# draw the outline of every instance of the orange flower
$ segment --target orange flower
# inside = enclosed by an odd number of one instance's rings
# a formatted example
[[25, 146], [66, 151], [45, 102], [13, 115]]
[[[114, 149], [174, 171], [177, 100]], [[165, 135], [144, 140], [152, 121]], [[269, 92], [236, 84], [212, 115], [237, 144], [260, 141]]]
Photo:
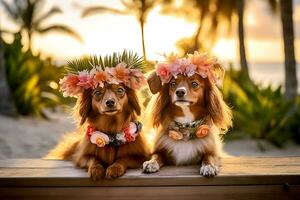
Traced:
[[98, 85], [98, 83], [100, 87], [103, 87], [104, 86], [104, 82], [106, 82], [109, 78], [108, 74], [104, 71], [97, 71], [95, 74], [94, 79], [93, 81], [95, 85]]
[[117, 83], [124, 83], [126, 85], [128, 84], [130, 77], [130, 72], [128, 68], [127, 67], [126, 63], [122, 62], [118, 64], [116, 65], [118, 66], [114, 67], [107, 68], [107, 72], [113, 77]]
[[107, 144], [109, 143], [109, 139], [107, 135], [101, 132], [97, 131], [96, 131], [91, 135], [90, 139], [91, 143], [95, 144], [99, 147], [103, 147]]
[[204, 124], [204, 125], [199, 126], [197, 132], [196, 131], [196, 135], [198, 138], [202, 138], [206, 136], [209, 132], [210, 127], [209, 126]]
[[179, 140], [183, 139], [183, 137], [182, 133], [178, 132], [174, 130], [169, 130], [169, 137], [175, 140]]
[[104, 147], [106, 144], [105, 140], [101, 137], [100, 137], [95, 140], [97, 141], [95, 141], [97, 146], [100, 147]]

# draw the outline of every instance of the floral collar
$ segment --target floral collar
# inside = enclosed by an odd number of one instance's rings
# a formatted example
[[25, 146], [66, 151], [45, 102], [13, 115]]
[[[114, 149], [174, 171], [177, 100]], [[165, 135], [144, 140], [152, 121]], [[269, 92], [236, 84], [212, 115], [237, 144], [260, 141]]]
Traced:
[[206, 123], [206, 119], [202, 118], [194, 121], [190, 123], [181, 123], [174, 121], [169, 125], [169, 137], [175, 140], [186, 140], [184, 141], [191, 140], [197, 138], [202, 138], [206, 136], [209, 132], [210, 126], [209, 127]]
[[115, 134], [106, 134], [97, 130], [96, 128], [91, 125], [90, 124], [87, 128], [86, 134], [91, 143], [95, 144], [99, 147], [103, 147], [106, 145], [119, 146], [127, 142], [131, 142], [135, 141], [135, 140], [142, 128], [142, 124], [137, 121], [133, 121], [135, 122], [130, 122], [129, 125], [123, 128], [122, 131]]

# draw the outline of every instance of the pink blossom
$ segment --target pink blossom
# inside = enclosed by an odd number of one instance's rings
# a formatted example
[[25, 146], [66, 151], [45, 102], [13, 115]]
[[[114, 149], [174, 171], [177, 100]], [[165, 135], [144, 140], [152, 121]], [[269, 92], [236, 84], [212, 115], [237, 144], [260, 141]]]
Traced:
[[194, 65], [200, 66], [204, 65], [205, 61], [209, 58], [208, 57], [207, 53], [200, 54], [199, 52], [195, 51], [194, 54], [189, 54], [188, 56], [191, 61]]
[[77, 85], [79, 82], [78, 76], [73, 74], [69, 74], [62, 79], [61, 78], [59, 83], [60, 85], [60, 89], [63, 93], [63, 96], [68, 97], [66, 96], [71, 96], [71, 97], [79, 95], [83, 90], [80, 86]]
[[126, 63], [122, 62], [115, 67], [113, 67], [107, 68], [107, 72], [111, 75], [110, 80], [112, 82], [114, 82], [128, 84], [130, 78], [129, 73], [130, 73], [128, 68], [125, 66], [127, 66]]
[[208, 67], [199, 66], [201, 67], [199, 67], [198, 65], [196, 73], [198, 74], [203, 78], [207, 78], [208, 77], [210, 72]]
[[177, 78], [177, 75], [183, 73], [184, 69], [183, 69], [181, 64], [181, 60], [177, 59], [178, 60], [174, 60], [174, 62], [173, 62], [169, 65], [169, 69], [172, 76], [176, 78]]
[[94, 84], [93, 86], [93, 78], [87, 70], [86, 70], [79, 72], [78, 78], [79, 80], [80, 81], [76, 84], [79, 86], [83, 87], [85, 89], [93, 88]]
[[108, 81], [109, 77], [109, 75], [107, 74], [108, 73], [102, 70], [98, 70], [100, 71], [95, 72], [95, 74], [93, 78], [93, 83], [95, 86], [104, 87], [104, 83]]
[[130, 78], [129, 85], [126, 85], [129, 87], [133, 89], [138, 89], [147, 83], [146, 82], [146, 81], [144, 76], [142, 72], [140, 71], [142, 70], [136, 69], [130, 69]]
[[166, 83], [170, 81], [171, 77], [171, 75], [169, 69], [169, 64], [165, 63], [159, 63], [157, 66], [156, 70], [156, 74], [160, 77], [162, 82]]
[[185, 67], [185, 74], [189, 77], [193, 76], [195, 74], [196, 70], [197, 67], [193, 64], [191, 63], [189, 64]]

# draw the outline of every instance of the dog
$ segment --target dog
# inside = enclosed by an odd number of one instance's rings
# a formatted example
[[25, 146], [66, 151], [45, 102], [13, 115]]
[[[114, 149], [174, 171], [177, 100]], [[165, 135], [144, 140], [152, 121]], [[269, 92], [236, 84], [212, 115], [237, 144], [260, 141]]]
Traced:
[[[141, 123], [137, 121], [138, 117], [141, 113], [141, 109], [136, 91], [144, 81], [143, 75], [139, 69], [131, 69], [126, 63], [122, 62], [117, 65], [100, 69], [93, 67], [93, 69], [85, 70], [75, 74], [70, 74], [61, 81], [61, 89], [66, 96], [78, 95], [74, 113], [79, 117], [80, 125], [76, 132], [67, 134], [47, 156], [47, 158], [56, 158], [68, 160], [73, 160], [76, 166], [82, 168], [87, 169], [89, 177], [94, 180], [98, 180], [104, 178], [110, 179], [119, 177], [123, 175], [127, 168], [140, 168], [143, 162], [147, 160], [147, 150], [143, 136], [141, 132]], [[124, 58], [120, 55], [118, 61]]]
[[222, 145], [219, 133], [225, 133], [232, 124], [232, 116], [231, 111], [224, 101], [217, 85], [224, 75], [224, 71], [221, 65], [217, 62], [215, 58], [210, 57], [206, 54], [201, 54], [197, 52], [185, 58], [180, 59], [174, 55], [166, 61], [158, 64], [156, 71], [150, 74], [147, 80], [150, 89], [152, 93], [157, 95], [154, 102], [152, 114], [152, 125], [156, 129], [154, 143], [154, 149], [150, 160], [143, 163], [143, 172], [148, 173], [156, 172], [164, 165], [187, 165], [200, 164], [200, 174], [204, 176], [213, 176], [218, 174], [220, 163], [220, 157], [222, 153]]

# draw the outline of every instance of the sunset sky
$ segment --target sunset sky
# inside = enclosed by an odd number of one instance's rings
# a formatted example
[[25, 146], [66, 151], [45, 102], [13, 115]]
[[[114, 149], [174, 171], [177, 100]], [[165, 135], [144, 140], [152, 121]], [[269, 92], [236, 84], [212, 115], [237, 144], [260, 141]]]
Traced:
[[[122, 9], [122, 3], [118, 0], [99, 0], [79, 1], [63, 0], [47, 0], [44, 10], [47, 10], [53, 6], [58, 5], [64, 12], [64, 14], [55, 16], [48, 20], [45, 24], [57, 23], [57, 22], [66, 24], [78, 32], [82, 37], [84, 41], [80, 43], [74, 39], [63, 34], [53, 33], [47, 34], [43, 36], [35, 35], [33, 42], [33, 48], [36, 52], [41, 51], [43, 56], [53, 56], [55, 60], [64, 60], [83, 55], [92, 54], [104, 54], [116, 51], [120, 51], [125, 48], [134, 50], [142, 54], [141, 39], [139, 25], [133, 15], [120, 15], [105, 13], [84, 18], [79, 17], [83, 7], [94, 5], [104, 5], [115, 8]], [[283, 49], [281, 31], [281, 24], [279, 16], [272, 15], [263, 0], [251, 0], [246, 3], [245, 23], [246, 43], [248, 51], [248, 58], [250, 62], [283, 62]], [[145, 40], [148, 59], [153, 60], [160, 60], [162, 54], [177, 50], [175, 44], [179, 39], [192, 35], [197, 25], [180, 18], [172, 16], [161, 15], [158, 6], [150, 13], [145, 26]], [[237, 62], [238, 58], [236, 30], [233, 30], [233, 34], [229, 37], [221, 37], [217, 42], [212, 52], [222, 60]], [[296, 59], [300, 61], [300, 0], [294, 1], [294, 12]], [[1, 7], [0, 20], [0, 27], [5, 27], [6, 29], [17, 30], [18, 28], [13, 22], [9, 21], [6, 15]], [[7, 42], [12, 38], [6, 37]]]

